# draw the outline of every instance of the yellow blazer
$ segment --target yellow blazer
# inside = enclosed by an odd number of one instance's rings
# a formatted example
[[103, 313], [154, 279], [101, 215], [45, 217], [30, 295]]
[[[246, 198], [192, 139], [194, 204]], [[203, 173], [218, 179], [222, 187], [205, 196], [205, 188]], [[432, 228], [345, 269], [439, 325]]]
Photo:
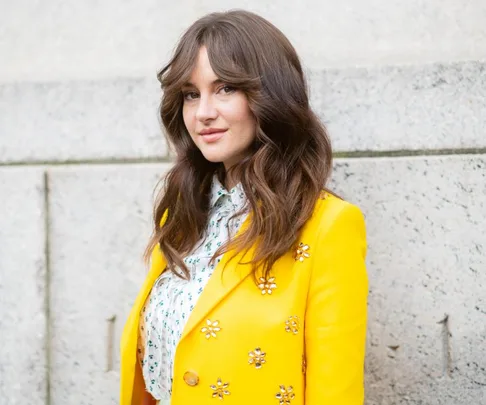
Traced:
[[[295, 247], [276, 262], [270, 278], [257, 285], [252, 277], [250, 264], [237, 264], [240, 258], [243, 263], [252, 255], [253, 249], [244, 258], [242, 252], [221, 272], [223, 265], [229, 258], [228, 253], [223, 256], [196, 304], [185, 327], [175, 355], [172, 401], [171, 405], [201, 405], [221, 403], [236, 405], [258, 404], [303, 405], [362, 405], [364, 401], [364, 390], [363, 386], [368, 285], [365, 263], [366, 241], [364, 220], [360, 210], [355, 206], [323, 192]], [[165, 268], [166, 262], [158, 247], [152, 255], [151, 267], [126, 323], [121, 340], [121, 376], [120, 405], [141, 405], [145, 387], [137, 357], [137, 341], [140, 312], [154, 282]], [[251, 213], [238, 231], [243, 231], [251, 220]]]

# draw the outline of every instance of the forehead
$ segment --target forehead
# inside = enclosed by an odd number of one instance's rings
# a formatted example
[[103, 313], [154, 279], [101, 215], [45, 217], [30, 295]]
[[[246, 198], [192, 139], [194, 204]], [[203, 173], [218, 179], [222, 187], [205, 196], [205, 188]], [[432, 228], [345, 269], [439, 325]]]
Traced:
[[194, 86], [213, 85], [221, 82], [213, 70], [210, 63], [206, 48], [203, 45], [198, 52], [197, 60], [187, 82], [182, 86]]

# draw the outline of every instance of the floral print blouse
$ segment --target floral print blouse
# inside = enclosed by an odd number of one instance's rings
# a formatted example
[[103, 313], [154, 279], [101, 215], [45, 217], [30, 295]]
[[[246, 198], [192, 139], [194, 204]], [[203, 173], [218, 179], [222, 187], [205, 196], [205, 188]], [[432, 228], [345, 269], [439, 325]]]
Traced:
[[190, 281], [184, 280], [176, 276], [171, 271], [163, 272], [155, 282], [141, 313], [139, 332], [139, 356], [146, 388], [161, 405], [170, 404], [174, 359], [176, 347], [181, 336], [185, 325], [199, 297], [221, 258], [219, 256], [213, 265], [209, 265], [209, 261], [217, 249], [230, 238], [234, 237], [236, 233], [248, 214], [248, 207], [243, 214], [229, 221], [230, 217], [246, 205], [246, 197], [240, 182], [229, 191], [225, 189], [215, 173], [212, 182], [210, 200], [210, 213], [205, 235], [190, 255], [183, 259], [190, 272]]

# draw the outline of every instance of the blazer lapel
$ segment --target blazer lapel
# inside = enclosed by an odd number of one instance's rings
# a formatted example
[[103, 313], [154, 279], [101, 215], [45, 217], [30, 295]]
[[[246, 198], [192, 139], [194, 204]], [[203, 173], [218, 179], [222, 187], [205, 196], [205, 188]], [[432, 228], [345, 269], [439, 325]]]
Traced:
[[[190, 332], [196, 328], [212, 309], [216, 306], [245, 279], [252, 273], [252, 264], [238, 264], [239, 261], [248, 261], [253, 258], [255, 249], [253, 245], [244, 256], [242, 251], [236, 255], [223, 272], [223, 268], [235, 251], [229, 251], [224, 254], [215, 269], [199, 298], [184, 328], [180, 341], [184, 339]], [[128, 404], [133, 393], [135, 374], [136, 350], [140, 312], [156, 280], [165, 269], [167, 260], [157, 247], [152, 257], [151, 268], [137, 297], [125, 326], [121, 341], [121, 349], [124, 359], [122, 364], [131, 366], [122, 373], [122, 382], [121, 403]], [[252, 213], [250, 212], [235, 236], [240, 235], [248, 226], [251, 220]]]
[[[223, 272], [223, 268], [235, 251], [229, 251], [224, 254], [219, 262], [197, 301], [184, 328], [180, 341], [181, 341], [198, 326], [211, 310], [216, 306], [234, 289], [245, 279], [252, 273], [252, 264], [238, 264], [239, 261], [246, 262], [252, 259], [255, 248], [253, 245], [244, 256], [242, 252], [236, 255]], [[249, 213], [247, 217], [236, 234], [235, 237], [241, 234], [247, 227], [250, 222], [252, 213]]]
[[124, 370], [121, 374], [121, 379], [120, 404], [131, 404], [133, 399], [132, 395], [140, 395], [137, 389], [138, 386], [143, 387], [143, 381], [140, 376], [136, 374], [137, 368], [137, 346], [139, 319], [141, 310], [152, 287], [155, 281], [164, 270], [167, 263], [165, 257], [161, 254], [160, 249], [156, 247], [152, 256], [152, 260], [149, 272], [131, 310], [123, 331], [120, 344], [121, 355], [123, 360], [121, 366]]
[[152, 254], [152, 262], [148, 273], [145, 279], [141, 289], [133, 305], [124, 328], [127, 333], [124, 333], [121, 340], [121, 347], [136, 345], [136, 341], [133, 341], [137, 338], [136, 333], [128, 333], [130, 331], [138, 330], [140, 312], [153, 285], [158, 276], [162, 273], [165, 268], [167, 263], [165, 257], [160, 253], [160, 249], [156, 247], [157, 253]]

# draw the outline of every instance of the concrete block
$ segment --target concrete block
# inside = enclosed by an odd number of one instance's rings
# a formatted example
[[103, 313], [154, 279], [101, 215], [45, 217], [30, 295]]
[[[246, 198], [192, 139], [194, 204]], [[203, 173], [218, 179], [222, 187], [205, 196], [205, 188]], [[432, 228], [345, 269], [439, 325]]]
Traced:
[[486, 5], [483, 0], [433, 0], [425, 1], [376, 0], [370, 3], [357, 0], [345, 0], [337, 3], [331, 0], [305, 0], [298, 2], [277, 2], [249, 0], [212, 0], [203, 2], [188, 0], [166, 4], [153, 0], [142, 0], [138, 2], [95, 1], [71, 2], [52, 0], [34, 3], [28, 0], [20, 0], [4, 5], [0, 18], [0, 60], [9, 61], [2, 66], [0, 81], [57, 81], [151, 75], [172, 48], [181, 32], [201, 15], [208, 12], [234, 8], [246, 8], [261, 14], [275, 24], [292, 40], [308, 67], [316, 69], [332, 66], [433, 62], [437, 61], [477, 59], [486, 56]]
[[366, 217], [369, 248], [368, 267], [370, 282], [368, 353], [366, 368], [367, 388], [367, 405], [423, 404], [432, 405], [457, 405], [484, 404], [486, 399], [486, 357], [484, 353], [486, 334], [486, 272], [486, 224], [484, 217], [486, 210], [486, 155], [470, 156], [407, 158], [345, 159], [337, 160], [333, 184], [338, 193], [361, 207]]
[[471, 0], [465, 3], [458, 0], [429, 0], [425, 2], [418, 0], [412, 0], [405, 2], [398, 0], [376, 0], [372, 2], [365, 2], [358, 0], [347, 0], [336, 2], [329, 0], [305, 0], [297, 2], [278, 2], [247, 0], [210, 0], [196, 3], [193, 7], [199, 16], [212, 11], [219, 11], [235, 8], [245, 8], [260, 14], [279, 27], [292, 42], [301, 56], [306, 66], [318, 70], [332, 66], [342, 67], [359, 65], [415, 63], [448, 61], [473, 60], [486, 57], [486, 30], [484, 22], [486, 18], [486, 3], [481, 0]]
[[127, 1], [129, 2], [87, 0], [82, 2], [65, 2], [61, 0], [49, 0], [38, 4], [28, 0], [20, 0], [5, 5], [0, 16], [0, 60], [9, 61], [3, 64], [0, 74], [0, 82], [42, 82], [108, 79], [127, 77], [152, 76], [160, 66], [162, 60], [168, 56], [182, 30], [193, 21], [192, 1], [182, 1], [169, 4], [155, 0]]
[[[312, 106], [327, 126], [336, 151], [371, 151], [465, 148], [485, 148], [484, 121], [486, 114], [486, 62], [466, 62], [461, 63], [375, 68], [360, 68], [311, 72], [309, 79]], [[0, 109], [6, 113], [0, 116], [0, 161], [60, 161], [102, 159], [155, 159], [167, 156], [168, 151], [158, 117], [158, 107], [161, 95], [159, 83], [154, 79], [149, 79], [39, 84], [24, 83], [0, 85]]]
[[52, 405], [71, 404], [83, 405], [98, 404], [117, 404], [119, 388], [119, 344], [122, 328], [147, 270], [143, 264], [141, 257], [151, 231], [152, 191], [157, 181], [169, 166], [163, 165], [91, 165], [55, 168], [50, 171], [51, 181], [52, 241], [52, 286], [51, 291], [52, 313]]
[[161, 95], [160, 85], [154, 75], [152, 80], [123, 79], [97, 82], [93, 81], [43, 84], [27, 83], [6, 84], [0, 87], [0, 161], [6, 162], [25, 161], [64, 161], [101, 159], [152, 158], [165, 156], [166, 150], [158, 120], [157, 106]]
[[456, 63], [409, 66], [357, 68], [314, 72], [310, 75], [311, 102], [321, 118], [327, 125], [336, 151], [369, 151], [471, 148], [486, 148], [485, 124], [486, 108], [486, 62], [462, 62]]
[[44, 202], [45, 195], [43, 173], [42, 169], [23, 168], [0, 168], [0, 210], [2, 218], [0, 229], [0, 399], [1, 405], [43, 404], [47, 397], [47, 381], [46, 299], [45, 215]]

